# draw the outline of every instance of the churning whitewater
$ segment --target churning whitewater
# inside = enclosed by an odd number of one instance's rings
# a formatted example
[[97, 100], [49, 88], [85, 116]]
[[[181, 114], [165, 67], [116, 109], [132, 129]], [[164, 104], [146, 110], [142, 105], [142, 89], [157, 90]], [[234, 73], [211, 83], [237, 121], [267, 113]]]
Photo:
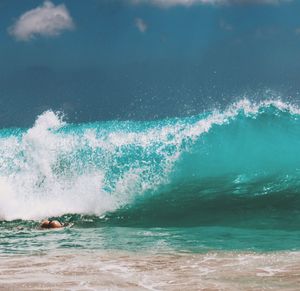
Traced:
[[247, 100], [243, 100], [222, 111], [214, 111], [191, 117], [170, 119], [149, 122], [119, 121], [78, 124], [66, 124], [61, 116], [49, 110], [38, 117], [33, 127], [29, 129], [1, 129], [0, 135], [0, 220], [32, 219], [69, 214], [95, 215], [101, 219], [140, 219], [145, 216], [155, 224], [163, 219], [180, 220], [181, 216], [192, 213], [191, 219], [197, 222], [197, 217], [206, 215], [204, 207], [214, 206], [220, 216], [227, 208], [254, 208], [261, 204], [263, 200], [275, 209], [299, 210], [295, 204], [300, 192], [300, 108], [277, 100], [268, 100], [255, 105]]

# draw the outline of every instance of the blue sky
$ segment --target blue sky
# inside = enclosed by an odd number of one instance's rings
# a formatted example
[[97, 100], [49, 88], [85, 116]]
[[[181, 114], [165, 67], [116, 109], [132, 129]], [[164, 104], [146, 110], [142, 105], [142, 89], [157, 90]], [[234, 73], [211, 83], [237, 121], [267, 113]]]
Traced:
[[298, 102], [300, 59], [300, 5], [298, 1], [204, 0], [69, 0], [60, 1], [13, 0], [2, 0], [0, 4], [0, 127], [28, 125], [43, 111], [49, 109], [64, 111], [71, 120], [76, 122], [113, 119], [148, 119], [195, 114], [219, 105], [225, 105], [245, 95], [250, 98], [262, 98], [269, 89], [285, 98], [292, 98], [294, 102]]

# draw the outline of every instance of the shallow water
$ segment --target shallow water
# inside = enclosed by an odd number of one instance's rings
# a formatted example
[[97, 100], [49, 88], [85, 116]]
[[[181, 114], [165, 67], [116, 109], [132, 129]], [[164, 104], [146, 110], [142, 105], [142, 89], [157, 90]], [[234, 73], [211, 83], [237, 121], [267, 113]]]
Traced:
[[35, 223], [20, 227], [17, 222], [10, 222], [0, 233], [0, 290], [297, 290], [300, 283], [300, 231], [271, 230], [239, 229], [228, 227], [170, 227], [160, 228], [114, 227], [81, 228], [74, 226], [56, 230], [40, 230]]
[[139, 253], [116, 251], [107, 252], [99, 251], [88, 252], [84, 251], [73, 252], [52, 251], [36, 255], [13, 255], [1, 256], [0, 273], [1, 290], [122, 290], [264, 290], [296, 290], [300, 284], [300, 252], [253, 253], [241, 252], [210, 252], [203, 254], [193, 254], [187, 253], [175, 254]]
[[56, 230], [40, 230], [35, 222], [34, 227], [27, 228], [18, 226], [4, 227], [0, 227], [0, 254], [35, 254], [41, 252], [60, 250], [103, 250], [112, 251], [116, 250], [145, 252], [148, 251], [164, 253], [185, 252], [202, 253], [217, 250], [231, 251], [234, 250], [264, 252], [292, 250], [296, 251], [300, 250], [300, 231], [296, 230], [270, 229], [251, 229], [215, 226], [195, 227], [158, 227], [154, 228], [128, 227], [101, 227], [81, 228], [74, 226]]

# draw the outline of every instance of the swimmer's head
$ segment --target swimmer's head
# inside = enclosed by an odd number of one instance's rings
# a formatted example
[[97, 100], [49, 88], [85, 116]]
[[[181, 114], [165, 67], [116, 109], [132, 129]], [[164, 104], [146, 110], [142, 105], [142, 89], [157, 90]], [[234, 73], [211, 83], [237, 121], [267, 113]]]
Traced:
[[47, 220], [43, 220], [40, 225], [41, 228], [49, 228], [50, 221], [46, 219]]

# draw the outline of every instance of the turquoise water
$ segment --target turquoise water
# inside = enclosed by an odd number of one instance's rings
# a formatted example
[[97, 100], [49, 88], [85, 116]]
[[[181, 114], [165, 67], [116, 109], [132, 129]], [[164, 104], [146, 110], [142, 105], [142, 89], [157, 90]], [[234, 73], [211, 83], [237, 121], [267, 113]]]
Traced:
[[[38, 117], [33, 127], [29, 129], [4, 129], [0, 131], [0, 252], [9, 253], [36, 252], [62, 248], [89, 249], [117, 249], [162, 252], [204, 252], [214, 250], [253, 250], [257, 251], [298, 250], [300, 245], [300, 110], [295, 106], [276, 100], [255, 104], [244, 99], [222, 111], [215, 111], [187, 118], [145, 122], [126, 122], [120, 121], [83, 124], [66, 124], [60, 115], [49, 111]], [[54, 231], [43, 231], [39, 229], [39, 221], [47, 217], [57, 218], [68, 225], [65, 229]]]
[[[295, 251], [299, 250], [299, 241], [300, 231], [296, 230], [268, 229], [259, 229], [224, 227], [220, 226], [190, 227], [164, 227], [158, 228], [116, 227], [88, 227], [84, 228], [76, 227], [69, 228], [57, 231], [43, 231], [33, 228], [25, 227], [23, 222], [23, 228], [1, 224], [1, 239], [0, 252], [3, 254], [24, 254], [45, 253], [56, 250], [115, 250], [128, 251], [158, 254], [179, 252], [188, 253], [204, 253], [214, 251], [255, 251], [259, 252], [280, 251], [290, 250]], [[14, 224], [19, 226], [22, 222], [15, 222]]]

